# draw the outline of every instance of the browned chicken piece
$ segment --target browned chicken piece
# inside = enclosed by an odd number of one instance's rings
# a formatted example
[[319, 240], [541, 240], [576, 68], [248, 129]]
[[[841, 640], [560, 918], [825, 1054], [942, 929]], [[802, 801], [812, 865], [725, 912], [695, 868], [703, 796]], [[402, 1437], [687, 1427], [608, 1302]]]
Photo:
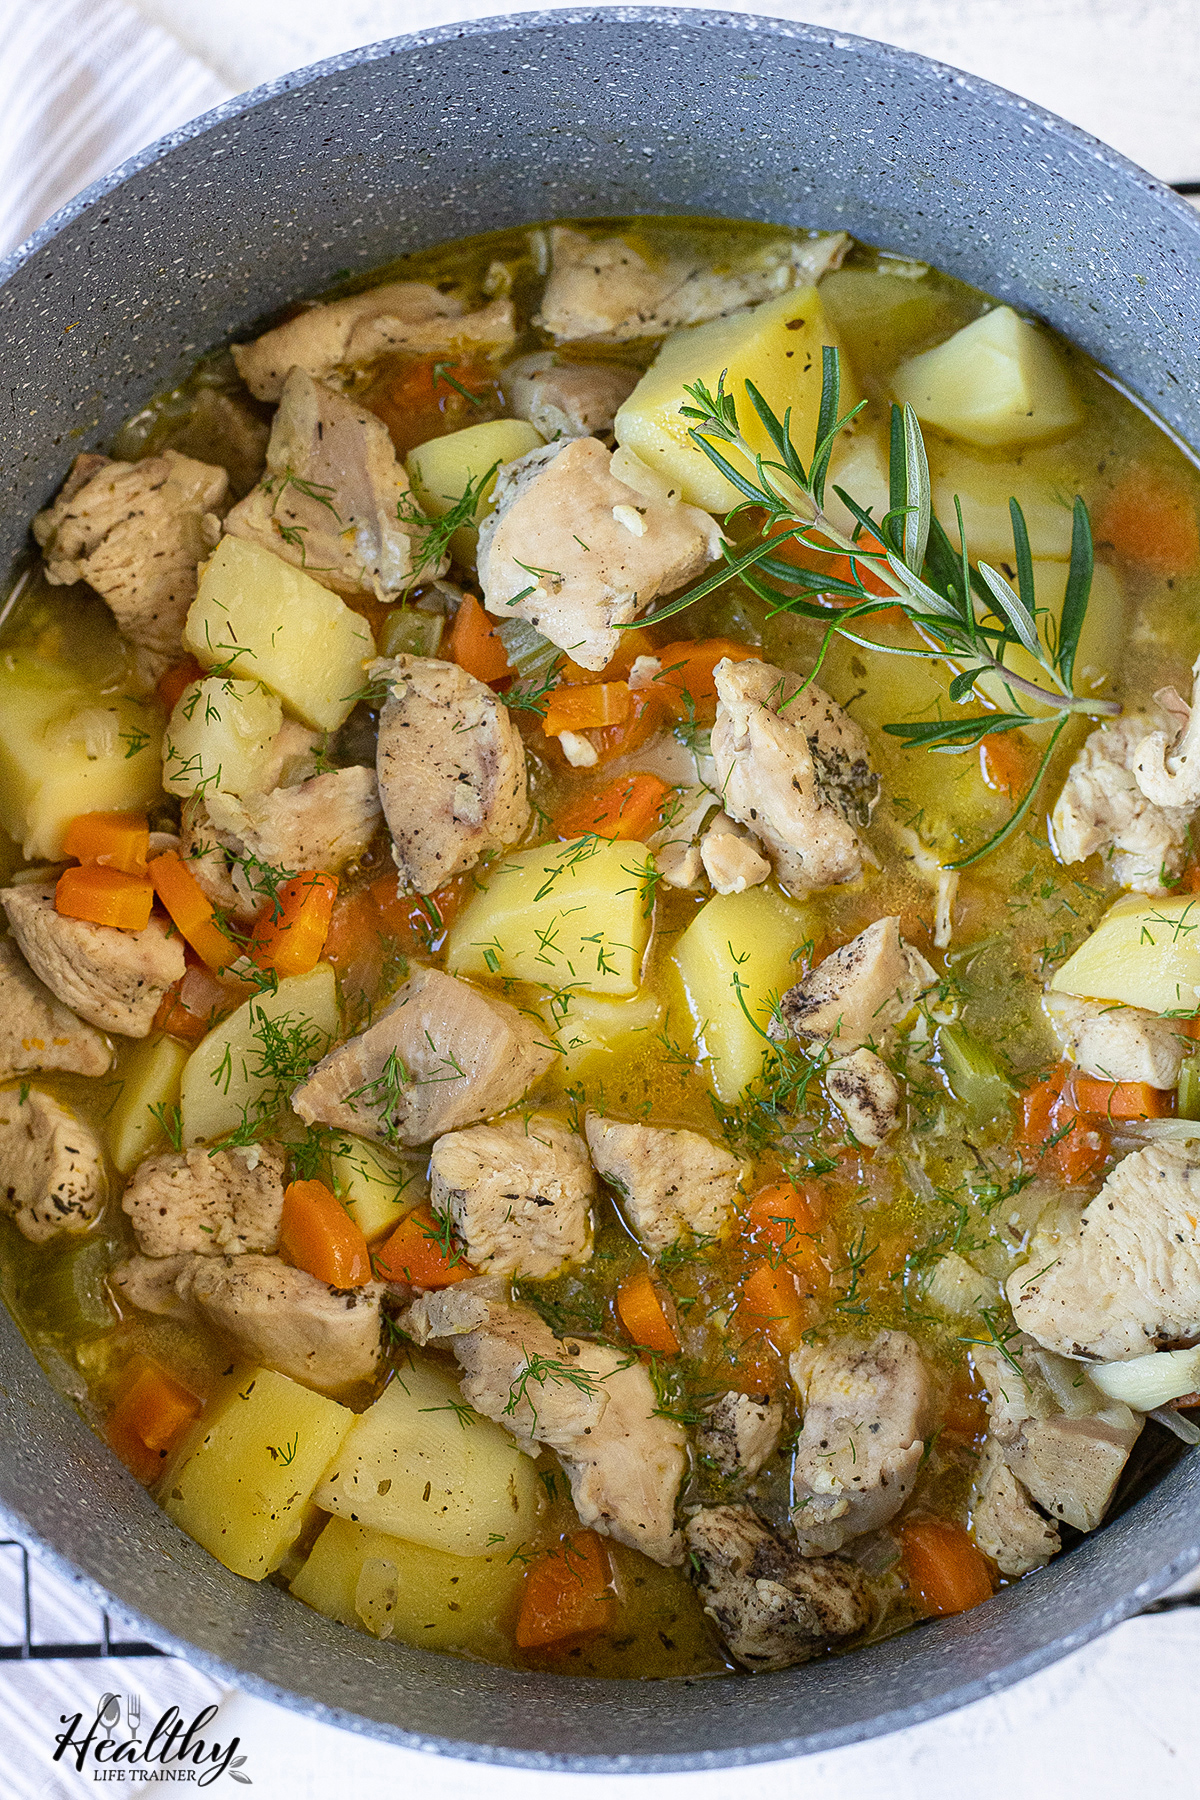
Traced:
[[979, 1548], [995, 1562], [1001, 1573], [1013, 1579], [1047, 1564], [1062, 1548], [1058, 1527], [1039, 1512], [1009, 1468], [1000, 1447], [990, 1438], [985, 1446], [976, 1477], [971, 1514], [972, 1533]]
[[151, 1257], [172, 1257], [182, 1253], [219, 1255], [276, 1251], [284, 1193], [285, 1155], [275, 1143], [210, 1152], [201, 1148], [144, 1158], [133, 1174], [122, 1197], [122, 1210], [130, 1217], [140, 1251]]
[[0, 1075], [55, 1070], [95, 1077], [106, 1073], [112, 1062], [112, 1052], [104, 1036], [62, 1004], [30, 968], [11, 938], [0, 938]]
[[51, 1095], [23, 1084], [0, 1090], [0, 1211], [11, 1217], [26, 1239], [41, 1243], [61, 1233], [83, 1232], [94, 1221], [104, 1200], [105, 1183], [103, 1151], [94, 1131]]
[[730, 1219], [746, 1172], [745, 1164], [699, 1132], [622, 1122], [589, 1114], [585, 1126], [593, 1163], [600, 1176], [620, 1193], [628, 1225], [647, 1248], [658, 1252], [688, 1233], [700, 1238], [717, 1237]]
[[899, 915], [880, 919], [826, 957], [803, 980], [785, 992], [780, 1005], [782, 1028], [804, 1044], [825, 1047], [844, 1057], [864, 1045], [876, 1044], [915, 1007], [921, 995], [937, 985], [937, 975], [925, 958], [901, 938]]
[[78, 484], [71, 477], [52, 507], [34, 517], [33, 532], [44, 553], [47, 579], [56, 585], [86, 581], [107, 603], [126, 639], [158, 656], [180, 656], [183, 625], [197, 589], [197, 565], [219, 536], [219, 518], [227, 499], [228, 479], [224, 468], [197, 462], [169, 450], [135, 464], [88, 458], [88, 478]]
[[1056, 1213], [1053, 1229], [1034, 1233], [1028, 1262], [1010, 1275], [1006, 1290], [1017, 1324], [1040, 1344], [1063, 1355], [1125, 1361], [1167, 1346], [1200, 1340], [1200, 1162], [1194, 1146], [1163, 1143], [1129, 1154], [1111, 1170], [1100, 1190], [1079, 1215], [1065, 1219]]
[[163, 1256], [149, 1256], [138, 1253], [115, 1265], [109, 1273], [108, 1283], [111, 1293], [122, 1312], [132, 1308], [160, 1316], [182, 1319], [191, 1317], [193, 1310], [187, 1301], [181, 1298], [176, 1285], [180, 1276], [191, 1267], [195, 1257], [191, 1253]]
[[663, 336], [679, 327], [722, 317], [777, 294], [816, 283], [825, 272], [840, 265], [851, 242], [844, 232], [799, 240], [780, 238], [718, 267], [704, 254], [649, 261], [619, 236], [595, 239], [572, 227], [555, 226], [550, 231], [551, 271], [535, 323], [561, 342], [586, 340], [618, 342]]
[[454, 663], [404, 655], [370, 664], [370, 677], [385, 682], [388, 696], [380, 715], [376, 767], [383, 810], [393, 841], [393, 853], [402, 886], [423, 894], [433, 891], [453, 875], [470, 869], [489, 851], [510, 846], [521, 836], [530, 818], [524, 746], [509, 710], [491, 688]]
[[293, 1094], [293, 1108], [306, 1123], [320, 1123], [382, 1141], [414, 1146], [501, 1112], [516, 1102], [550, 1065], [555, 1055], [536, 1026], [513, 1007], [433, 968], [416, 969], [371, 1028], [330, 1052]]
[[1182, 871], [1187, 852], [1188, 831], [1193, 805], [1157, 805], [1143, 792], [1134, 769], [1138, 751], [1160, 723], [1159, 715], [1144, 712], [1127, 714], [1092, 732], [1071, 767], [1050, 818], [1053, 841], [1060, 860], [1071, 865], [1099, 853], [1119, 885], [1149, 894], [1164, 894]]
[[385, 425], [371, 413], [297, 367], [287, 377], [271, 432], [265, 477], [254, 491], [231, 510], [225, 522], [225, 532], [254, 541], [341, 594], [369, 593], [382, 601], [392, 600], [407, 584], [413, 572], [412, 527], [403, 522], [415, 514], [409, 484]]
[[337, 1392], [374, 1376], [382, 1354], [381, 1283], [348, 1290], [337, 1289], [273, 1256], [249, 1254], [231, 1258], [193, 1257], [177, 1279], [177, 1292], [184, 1303], [198, 1309], [208, 1323], [229, 1340], [239, 1356], [322, 1392]]
[[596, 1186], [585, 1141], [552, 1118], [535, 1115], [491, 1125], [478, 1125], [440, 1137], [434, 1144], [430, 1155], [431, 1203], [436, 1214], [451, 1219], [469, 1262], [481, 1271], [546, 1278], [571, 1263], [583, 1263], [591, 1257], [591, 1208]]
[[353, 766], [315, 775], [295, 786], [280, 786], [264, 794], [237, 797], [213, 788], [204, 799], [208, 822], [225, 846], [244, 858], [247, 854], [261, 862], [294, 871], [321, 870], [335, 875], [363, 855], [381, 822], [382, 812], [375, 773], [367, 767]]
[[316, 378], [325, 378], [344, 366], [369, 362], [392, 350], [424, 355], [432, 352], [477, 349], [487, 354], [502, 354], [514, 342], [513, 308], [507, 300], [496, 300], [477, 312], [468, 314], [461, 299], [422, 282], [390, 282], [344, 300], [314, 305], [250, 343], [233, 346], [232, 354], [240, 375], [257, 400], [279, 401], [289, 372], [297, 366]]
[[1107, 1081], [1144, 1083], [1163, 1090], [1176, 1087], [1184, 1055], [1190, 1053], [1191, 1043], [1179, 1030], [1184, 1021], [1161, 1017], [1143, 1009], [1081, 999], [1072, 995], [1046, 992], [1041, 1004], [1062, 1050], [1085, 1074]]
[[720, 1476], [752, 1478], [777, 1449], [782, 1427], [783, 1407], [767, 1393], [753, 1395], [730, 1390], [708, 1408], [695, 1433], [695, 1450]]
[[802, 1556], [819, 1556], [838, 1550], [851, 1539], [885, 1525], [899, 1510], [913, 1488], [932, 1423], [932, 1388], [929, 1372], [914, 1341], [904, 1332], [882, 1331], [870, 1343], [848, 1338], [798, 1349], [790, 1356], [790, 1374], [802, 1406], [802, 1428], [793, 1463], [792, 1518]]
[[12, 932], [30, 967], [60, 1001], [97, 1029], [139, 1039], [148, 1036], [164, 994], [185, 972], [183, 941], [167, 922], [153, 916], [144, 931], [132, 932], [69, 918], [55, 911], [55, 885], [28, 884], [0, 891]]
[[807, 1661], [836, 1642], [865, 1630], [872, 1616], [866, 1581], [857, 1566], [836, 1557], [804, 1558], [773, 1531], [748, 1505], [704, 1508], [689, 1520], [685, 1534], [691, 1573], [704, 1607], [733, 1657], [747, 1669], [778, 1670]]
[[683, 1561], [682, 1539], [675, 1526], [675, 1502], [686, 1467], [686, 1439], [679, 1425], [658, 1413], [658, 1400], [647, 1370], [632, 1354], [575, 1338], [558, 1339], [531, 1309], [508, 1302], [505, 1283], [486, 1277], [421, 1297], [401, 1316], [400, 1324], [419, 1345], [438, 1343], [451, 1350], [463, 1371], [462, 1394], [476, 1410], [510, 1430], [525, 1450], [543, 1443], [559, 1453], [569, 1477], [574, 1505], [582, 1523], [634, 1547], [668, 1567]]
[[904, 1102], [902, 1084], [879, 1055], [868, 1047], [861, 1047], [829, 1065], [825, 1072], [824, 1085], [829, 1099], [841, 1114], [854, 1138], [861, 1144], [873, 1148], [880, 1147], [903, 1120]]
[[1032, 1338], [1019, 1333], [1006, 1340], [1002, 1349], [992, 1344], [973, 1345], [973, 1360], [987, 1393], [991, 1437], [1011, 1473], [1036, 1504], [1053, 1518], [1084, 1532], [1095, 1529], [1103, 1519], [1128, 1456], [1142, 1429], [1143, 1418], [1091, 1387], [1084, 1368], [1039, 1348]]
[[780, 882], [793, 894], [801, 895], [857, 879], [869, 855], [858, 832], [869, 823], [879, 792], [879, 779], [871, 763], [869, 743], [864, 733], [820, 687], [754, 658], [741, 662], [721, 661], [714, 672], [719, 704], [710, 744], [717, 774], [715, 785], [728, 815], [750, 828], [768, 852]]
[[501, 469], [493, 495], [494, 507], [479, 531], [478, 567], [487, 609], [500, 618], [524, 618], [582, 667], [599, 671], [614, 657], [621, 637], [617, 627], [635, 620], [659, 595], [672, 592], [697, 575], [719, 554], [722, 534], [714, 518], [696, 507], [653, 499], [612, 475], [612, 456], [596, 438], [581, 437], [535, 449]]
[[560, 362], [553, 352], [538, 352], [509, 365], [504, 372], [504, 381], [514, 415], [529, 420], [547, 441], [588, 435], [603, 436], [611, 432], [617, 410], [638, 383], [639, 371], [618, 364]]

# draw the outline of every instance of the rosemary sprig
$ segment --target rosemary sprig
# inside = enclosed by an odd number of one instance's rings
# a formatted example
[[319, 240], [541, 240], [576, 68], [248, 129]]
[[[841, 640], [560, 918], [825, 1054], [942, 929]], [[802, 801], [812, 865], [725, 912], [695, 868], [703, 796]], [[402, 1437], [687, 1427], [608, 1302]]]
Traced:
[[[971, 564], [957, 500], [957, 548], [932, 511], [931, 484], [921, 427], [911, 407], [891, 407], [888, 512], [878, 521], [841, 488], [833, 489], [856, 523], [849, 536], [826, 514], [825, 487], [835, 440], [866, 403], [840, 415], [839, 352], [824, 347], [821, 402], [812, 455], [806, 468], [792, 439], [790, 407], [781, 421], [753, 382], [745, 381], [745, 392], [776, 453], [766, 456], [747, 441], [723, 373], [714, 392], [700, 381], [684, 388], [692, 404], [681, 407], [693, 443], [742, 496], [728, 520], [751, 509], [763, 515], [756, 544], [723, 546], [724, 567], [640, 622], [643, 626], [669, 618], [737, 576], [776, 612], [793, 612], [828, 624], [808, 685], [817, 676], [835, 634], [876, 653], [945, 660], [954, 671], [947, 697], [958, 706], [968, 701], [983, 678], [991, 677], [1006, 694], [1012, 710], [883, 726], [907, 747], [960, 755], [988, 736], [1053, 721], [1054, 728], [1031, 783], [1007, 823], [984, 844], [946, 867], [964, 869], [999, 847], [1026, 815], [1067, 723], [1075, 715], [1102, 716], [1120, 713], [1119, 703], [1074, 692], [1074, 666], [1090, 595], [1094, 557], [1089, 515], [1080, 496], [1074, 502], [1071, 562], [1059, 618], [1037, 604], [1028, 532], [1019, 502], [1010, 499], [1017, 587], [988, 563]], [[852, 628], [897, 605], [923, 641], [921, 649], [883, 643]], [[848, 558], [850, 578], [797, 568], [774, 553], [790, 541], [821, 557]], [[1012, 665], [1017, 650], [1033, 660], [1035, 680]]]

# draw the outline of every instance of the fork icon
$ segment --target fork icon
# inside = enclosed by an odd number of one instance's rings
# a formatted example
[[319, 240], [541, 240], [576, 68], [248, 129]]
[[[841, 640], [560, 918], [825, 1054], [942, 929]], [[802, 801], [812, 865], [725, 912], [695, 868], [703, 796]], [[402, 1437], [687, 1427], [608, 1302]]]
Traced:
[[136, 1692], [131, 1691], [128, 1695], [126, 1701], [126, 1713], [130, 1735], [135, 1741], [138, 1737], [138, 1727], [140, 1723], [141, 1714], [140, 1699]]

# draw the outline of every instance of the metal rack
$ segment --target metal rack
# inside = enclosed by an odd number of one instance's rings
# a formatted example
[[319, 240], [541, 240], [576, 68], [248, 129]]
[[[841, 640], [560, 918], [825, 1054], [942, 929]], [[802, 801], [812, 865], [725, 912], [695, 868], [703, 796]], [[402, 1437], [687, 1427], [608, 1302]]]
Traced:
[[104, 1659], [114, 1657], [158, 1657], [165, 1654], [153, 1645], [142, 1641], [117, 1639], [112, 1636], [109, 1615], [100, 1612], [100, 1637], [94, 1641], [42, 1642], [34, 1640], [31, 1569], [29, 1552], [18, 1540], [0, 1540], [0, 1551], [16, 1552], [17, 1578], [20, 1594], [19, 1610], [22, 1621], [22, 1633], [18, 1642], [0, 1644], [0, 1661]]

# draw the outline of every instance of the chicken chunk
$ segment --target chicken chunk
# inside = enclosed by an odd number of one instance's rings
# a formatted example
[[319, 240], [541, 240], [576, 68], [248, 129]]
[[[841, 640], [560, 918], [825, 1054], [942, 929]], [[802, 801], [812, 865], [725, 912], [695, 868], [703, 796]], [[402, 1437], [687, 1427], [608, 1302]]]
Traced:
[[1153, 696], [1169, 720], [1169, 727], [1150, 732], [1136, 748], [1132, 765], [1139, 789], [1151, 803], [1164, 808], [1193, 810], [1200, 802], [1200, 714], [1196, 706], [1196, 687], [1200, 680], [1200, 661], [1199, 657], [1193, 668], [1193, 701], [1191, 707], [1172, 689], [1161, 690]]
[[1163, 894], [1181, 872], [1186, 858], [1188, 824], [1194, 807], [1190, 805], [1157, 805], [1145, 796], [1133, 768], [1140, 747], [1155, 730], [1159, 720], [1153, 715], [1133, 712], [1091, 732], [1070, 770], [1050, 817], [1054, 847], [1063, 863], [1077, 863], [1099, 852], [1119, 885], [1149, 894]]
[[4, 907], [14, 936], [31, 969], [63, 1004], [99, 1030], [136, 1038], [147, 1037], [164, 994], [185, 972], [183, 941], [166, 921], [153, 916], [145, 929], [137, 933], [70, 918], [55, 911], [55, 885], [29, 884], [0, 891], [0, 902]]
[[108, 1286], [120, 1309], [132, 1308], [160, 1316], [180, 1319], [191, 1318], [193, 1310], [177, 1291], [177, 1282], [194, 1261], [192, 1252], [166, 1256], [149, 1256], [138, 1253], [114, 1266], [109, 1273]]
[[382, 601], [392, 600], [408, 583], [413, 571], [412, 528], [403, 522], [415, 515], [409, 484], [386, 427], [376, 416], [297, 367], [287, 377], [270, 437], [265, 476], [253, 492], [232, 509], [225, 521], [225, 532], [258, 543], [341, 594], [369, 593]]
[[0, 938], [0, 1075], [55, 1070], [95, 1077], [106, 1073], [112, 1062], [111, 1049], [102, 1034], [62, 1004], [28, 966], [11, 938]]
[[596, 1185], [584, 1140], [551, 1118], [534, 1116], [493, 1126], [479, 1125], [442, 1136], [433, 1145], [430, 1162], [432, 1207], [439, 1216], [449, 1216], [473, 1266], [487, 1272], [547, 1277], [569, 1263], [582, 1263], [591, 1257], [591, 1207]]
[[336, 1392], [374, 1376], [382, 1354], [381, 1283], [342, 1291], [273, 1256], [248, 1254], [229, 1258], [193, 1257], [177, 1279], [176, 1288], [183, 1302], [198, 1309], [208, 1323], [230, 1340], [240, 1358], [272, 1369], [319, 1392]]
[[771, 874], [771, 863], [759, 852], [749, 832], [721, 810], [709, 824], [699, 844], [701, 864], [717, 894], [740, 893], [763, 882]]
[[103, 1152], [95, 1132], [52, 1096], [23, 1084], [0, 1090], [0, 1210], [10, 1216], [27, 1239], [41, 1243], [61, 1233], [82, 1232], [94, 1221], [102, 1205], [105, 1189]]
[[617, 627], [635, 620], [660, 595], [672, 592], [701, 572], [719, 553], [722, 535], [715, 520], [696, 507], [651, 498], [612, 475], [610, 452], [589, 436], [537, 448], [501, 469], [494, 492], [494, 507], [479, 531], [478, 567], [487, 609], [501, 618], [522, 617], [585, 669], [600, 670], [614, 657], [621, 637]]
[[32, 530], [44, 553], [47, 578], [55, 586], [85, 581], [106, 601], [126, 639], [160, 657], [180, 655], [183, 625], [197, 588], [197, 564], [215, 542], [229, 486], [226, 470], [168, 451], [134, 464], [106, 460], [79, 486], [69, 482], [53, 506], [35, 517]]
[[796, 1350], [790, 1358], [790, 1373], [802, 1406], [802, 1428], [793, 1463], [792, 1518], [802, 1556], [819, 1556], [838, 1550], [850, 1539], [883, 1526], [897, 1513], [913, 1487], [932, 1420], [932, 1388], [929, 1373], [916, 1344], [905, 1333], [882, 1331], [869, 1343], [846, 1338]]
[[649, 1250], [661, 1251], [687, 1233], [699, 1238], [717, 1237], [731, 1217], [745, 1173], [744, 1163], [700, 1133], [617, 1121], [590, 1114], [584, 1124], [594, 1166], [603, 1179], [619, 1191], [630, 1227]]
[[368, 362], [392, 350], [416, 354], [476, 348], [488, 354], [502, 354], [514, 342], [513, 308], [507, 300], [497, 300], [475, 313], [466, 313], [462, 299], [420, 282], [387, 283], [344, 300], [315, 305], [249, 343], [231, 348], [239, 374], [257, 400], [280, 401], [288, 373], [297, 366], [319, 380], [345, 366]]
[[330, 1052], [293, 1094], [293, 1108], [306, 1123], [321, 1123], [379, 1140], [414, 1146], [508, 1109], [546, 1071], [555, 1056], [536, 1026], [513, 1007], [433, 968], [416, 969], [371, 1028]]
[[1173, 1089], [1178, 1083], [1183, 1057], [1190, 1049], [1190, 1042], [1180, 1035], [1179, 1023], [1141, 1009], [1080, 999], [1071, 995], [1047, 992], [1042, 998], [1043, 1009], [1062, 1050], [1086, 1075], [1107, 1081], [1144, 1083], [1160, 1089]]
[[547, 441], [590, 435], [603, 436], [611, 432], [617, 410], [640, 380], [638, 371], [620, 364], [560, 362], [553, 352], [539, 352], [508, 365], [503, 376], [514, 414], [531, 422]]
[[215, 829], [217, 842], [241, 856], [294, 871], [321, 870], [334, 875], [363, 855], [381, 822], [382, 811], [375, 772], [363, 766], [351, 766], [312, 776], [296, 786], [280, 786], [264, 794], [238, 797], [213, 788], [203, 801], [209, 825]]
[[555, 226], [550, 231], [551, 271], [535, 323], [559, 342], [586, 340], [618, 342], [663, 336], [677, 328], [721, 317], [774, 295], [816, 283], [825, 272], [840, 265], [851, 242], [844, 232], [805, 239], [779, 238], [717, 267], [702, 253], [650, 262], [619, 236], [596, 240], [571, 227]]
[[1029, 1262], [1009, 1276], [1008, 1295], [1017, 1324], [1045, 1347], [1065, 1355], [1124, 1361], [1179, 1342], [1200, 1340], [1200, 1162], [1195, 1147], [1163, 1143], [1129, 1154], [1115, 1167], [1076, 1221], [1034, 1238]]
[[710, 745], [725, 812], [752, 830], [770, 856], [778, 879], [792, 893], [801, 895], [858, 878], [869, 855], [857, 829], [868, 825], [879, 791], [879, 779], [871, 764], [867, 737], [821, 689], [767, 663], [757, 660], [718, 662], [714, 673], [719, 702]]
[[780, 1007], [782, 1027], [804, 1044], [826, 1048], [843, 1057], [865, 1045], [876, 1044], [913, 1009], [922, 993], [937, 985], [937, 975], [925, 958], [901, 937], [899, 915], [877, 920], [859, 935], [824, 958], [805, 979], [785, 992]]
[[1048, 1563], [1062, 1548], [1058, 1527], [1039, 1513], [1009, 1468], [997, 1443], [989, 1439], [979, 1466], [974, 1489], [971, 1519], [973, 1536], [980, 1549], [995, 1562], [1001, 1573], [1014, 1579]]
[[698, 1511], [688, 1523], [685, 1534], [692, 1574], [702, 1602], [734, 1659], [751, 1670], [778, 1670], [807, 1661], [838, 1640], [857, 1634], [870, 1624], [871, 1608], [865, 1580], [859, 1568], [839, 1558], [804, 1558], [773, 1531], [747, 1506], [721, 1506]]
[[1002, 1345], [976, 1344], [973, 1351], [976, 1370], [988, 1394], [992, 1439], [1013, 1477], [1046, 1514], [1081, 1531], [1091, 1531], [1101, 1523], [1130, 1452], [1142, 1428], [1142, 1420], [1126, 1406], [1101, 1394], [1087, 1379], [1085, 1369], [1037, 1346], [1030, 1337], [1017, 1333]]
[[130, 1217], [140, 1251], [151, 1257], [171, 1257], [185, 1253], [217, 1255], [276, 1251], [284, 1193], [285, 1155], [277, 1144], [259, 1144], [211, 1153], [203, 1148], [152, 1156], [140, 1162], [125, 1190], [121, 1208]]
[[695, 1433], [695, 1445], [698, 1455], [705, 1460], [723, 1477], [753, 1477], [777, 1448], [782, 1427], [783, 1407], [767, 1393], [752, 1395], [730, 1390], [708, 1408]]
[[371, 677], [386, 682], [388, 697], [380, 715], [376, 766], [383, 809], [393, 841], [393, 855], [404, 887], [428, 894], [454, 875], [470, 869], [489, 851], [510, 846], [521, 836], [530, 818], [524, 746], [509, 710], [490, 687], [454, 663], [403, 655], [370, 665]]
[[683, 1558], [682, 1540], [675, 1526], [675, 1503], [686, 1465], [686, 1440], [679, 1424], [657, 1413], [658, 1401], [647, 1370], [637, 1359], [602, 1344], [557, 1338], [532, 1310], [507, 1303], [502, 1283], [487, 1277], [419, 1298], [400, 1318], [401, 1325], [418, 1344], [445, 1343], [464, 1371], [462, 1393], [475, 1409], [510, 1430], [524, 1449], [543, 1444], [558, 1452], [569, 1477], [574, 1505], [582, 1523], [636, 1548], [663, 1565], [677, 1565]]
[[823, 1082], [829, 1099], [841, 1114], [859, 1144], [874, 1148], [879, 1147], [901, 1123], [904, 1107], [903, 1091], [899, 1080], [876, 1052], [866, 1047], [862, 1047], [828, 1065]]

